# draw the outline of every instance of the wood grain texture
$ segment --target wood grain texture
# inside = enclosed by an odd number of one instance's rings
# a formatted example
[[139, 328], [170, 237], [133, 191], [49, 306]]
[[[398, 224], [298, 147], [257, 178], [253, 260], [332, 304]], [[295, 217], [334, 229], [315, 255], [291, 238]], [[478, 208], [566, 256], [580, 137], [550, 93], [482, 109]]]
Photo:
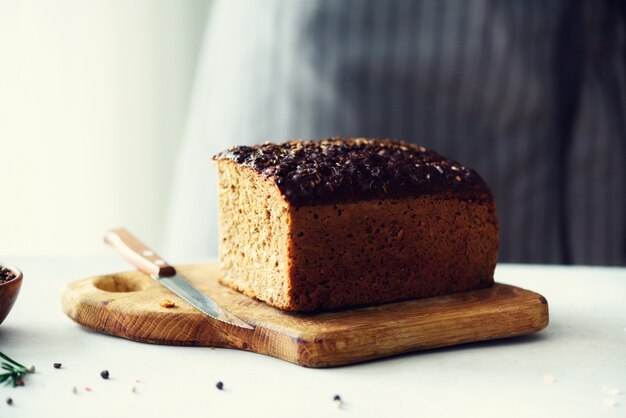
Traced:
[[[533, 333], [545, 328], [548, 323], [548, 304], [544, 297], [536, 293], [508, 285], [498, 284], [491, 288], [439, 297], [402, 302], [349, 310], [305, 315], [280, 311], [261, 302], [250, 299], [217, 282], [217, 263], [179, 266], [175, 268], [201, 291], [208, 295], [229, 311], [257, 328], [250, 331], [216, 321], [201, 313], [146, 275], [137, 271], [93, 277], [69, 283], [62, 293], [62, 306], [65, 313], [76, 322], [97, 331], [141, 342], [176, 345], [192, 345], [242, 349], [272, 356], [306, 367], [327, 367], [349, 364], [413, 351]], [[175, 308], [166, 308], [159, 305], [165, 298], [176, 302]]]

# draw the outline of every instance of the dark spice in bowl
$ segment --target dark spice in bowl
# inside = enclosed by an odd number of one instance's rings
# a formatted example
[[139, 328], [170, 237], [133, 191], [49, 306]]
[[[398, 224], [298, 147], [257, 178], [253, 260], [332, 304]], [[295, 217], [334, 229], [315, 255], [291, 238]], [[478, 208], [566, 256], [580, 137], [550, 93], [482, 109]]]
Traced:
[[0, 284], [6, 283], [16, 278], [17, 277], [15, 273], [11, 270], [7, 268], [3, 267], [0, 266]]
[[9, 313], [17, 298], [23, 281], [23, 276], [20, 270], [10, 265], [0, 263], [0, 325]]

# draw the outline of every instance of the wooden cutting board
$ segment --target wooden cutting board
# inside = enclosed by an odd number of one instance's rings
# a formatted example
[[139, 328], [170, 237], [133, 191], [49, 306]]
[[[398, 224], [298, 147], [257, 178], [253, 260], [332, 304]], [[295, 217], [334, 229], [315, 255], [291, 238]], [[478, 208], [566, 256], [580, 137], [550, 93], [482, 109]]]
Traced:
[[[534, 292], [503, 284], [496, 284], [492, 288], [444, 296], [342, 311], [306, 315], [282, 312], [261, 302], [250, 299], [217, 283], [217, 263], [179, 266], [175, 268], [200, 290], [216, 300], [220, 305], [254, 326], [254, 330], [243, 329], [216, 321], [197, 311], [177, 296], [143, 273], [136, 271], [92, 277], [67, 284], [62, 295], [63, 310], [73, 321], [97, 331], [137, 341], [160, 344], [204, 346], [241, 349], [272, 356], [306, 367], [325, 367], [342, 365], [409, 352], [464, 343], [515, 336], [537, 332], [548, 325], [548, 304], [544, 297]], [[176, 306], [171, 308], [161, 307], [163, 299], [174, 301]]]

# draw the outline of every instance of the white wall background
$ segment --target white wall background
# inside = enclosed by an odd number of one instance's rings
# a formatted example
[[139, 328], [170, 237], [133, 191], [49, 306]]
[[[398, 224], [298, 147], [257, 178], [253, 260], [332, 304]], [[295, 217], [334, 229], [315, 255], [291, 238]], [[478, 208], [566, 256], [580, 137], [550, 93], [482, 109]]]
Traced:
[[209, 8], [207, 0], [74, 0], [38, 1], [0, 0], [0, 191], [0, 256], [69, 254], [96, 255], [111, 252], [102, 243], [102, 234], [109, 227], [126, 226], [158, 250], [161, 245], [172, 171], [170, 164], [174, 159], [183, 130], [198, 52]]

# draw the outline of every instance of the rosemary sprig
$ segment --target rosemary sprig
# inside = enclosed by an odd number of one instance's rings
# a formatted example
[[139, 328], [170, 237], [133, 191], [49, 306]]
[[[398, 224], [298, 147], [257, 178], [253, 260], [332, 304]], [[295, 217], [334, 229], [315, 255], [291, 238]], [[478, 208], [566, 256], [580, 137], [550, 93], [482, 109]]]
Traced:
[[15, 387], [20, 385], [23, 382], [21, 378], [27, 374], [34, 372], [32, 370], [27, 368], [9, 357], [1, 352], [0, 353], [0, 358], [4, 360], [0, 364], [0, 368], [6, 372], [2, 373], [0, 370], [0, 383], [11, 384]]

